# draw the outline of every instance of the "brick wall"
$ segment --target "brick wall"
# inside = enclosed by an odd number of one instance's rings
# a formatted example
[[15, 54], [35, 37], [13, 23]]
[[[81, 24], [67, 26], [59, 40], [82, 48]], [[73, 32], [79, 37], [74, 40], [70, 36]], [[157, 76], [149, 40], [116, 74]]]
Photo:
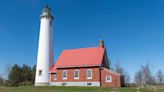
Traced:
[[[109, 71], [105, 69], [101, 69], [101, 86], [104, 87], [121, 87], [120, 75], [110, 72]], [[106, 76], [111, 76], [112, 81], [110, 82], [106, 82]]]
[[[87, 68], [73, 68], [61, 69], [57, 69], [57, 73], [56, 71], [57, 76], [57, 80], [54, 80], [54, 74], [51, 74], [51, 82], [83, 82], [87, 81], [88, 82], [93, 82], [91, 81], [95, 82], [99, 82], [100, 80], [100, 75], [99, 77], [100, 73], [100, 68], [99, 67], [95, 67], [89, 68], [85, 67]], [[87, 69], [92, 69], [92, 75], [93, 73], [92, 78], [93, 79], [87, 79]], [[79, 70], [79, 79], [74, 79], [74, 70], [77, 70], [75, 69]], [[65, 80], [62, 79], [62, 76], [63, 70], [67, 70], [67, 79]]]
[[[51, 82], [100, 82], [100, 86], [103, 87], [121, 87], [120, 75], [116, 74], [112, 72], [108, 72], [112, 70], [109, 70], [105, 68], [106, 69], [102, 68], [101, 69], [98, 67], [93, 67], [91, 68], [72, 68], [62, 69], [58, 69], [56, 73], [57, 73], [57, 80], [54, 80], [54, 74], [51, 74]], [[88, 69], [92, 69], [92, 79], [87, 79], [87, 71]], [[79, 79], [74, 79], [74, 70], [79, 70]], [[65, 80], [62, 79], [63, 70], [67, 70], [67, 79]], [[106, 82], [106, 76], [110, 76], [112, 77], [112, 81], [110, 82]]]

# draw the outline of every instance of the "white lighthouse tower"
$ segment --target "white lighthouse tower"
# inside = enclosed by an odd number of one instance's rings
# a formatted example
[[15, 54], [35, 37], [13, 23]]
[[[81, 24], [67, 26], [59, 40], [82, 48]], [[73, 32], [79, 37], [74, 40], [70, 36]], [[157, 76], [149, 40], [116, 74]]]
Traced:
[[35, 86], [45, 86], [49, 84], [50, 77], [49, 72], [50, 67], [52, 67], [54, 60], [53, 43], [53, 28], [52, 30], [53, 22], [53, 17], [51, 13], [51, 9], [47, 6], [43, 9], [41, 16], [40, 17], [40, 29], [39, 42], [38, 49], [37, 64], [36, 69], [35, 82]]

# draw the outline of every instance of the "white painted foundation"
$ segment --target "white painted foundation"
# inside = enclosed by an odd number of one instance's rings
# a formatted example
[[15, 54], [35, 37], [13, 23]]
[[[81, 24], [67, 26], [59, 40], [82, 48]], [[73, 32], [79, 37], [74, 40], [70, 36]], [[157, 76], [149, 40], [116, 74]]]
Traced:
[[[53, 86], [95, 86], [100, 87], [100, 82], [50, 82], [50, 85]], [[88, 85], [88, 83], [91, 83], [91, 85]], [[63, 85], [64, 84], [66, 85]]]

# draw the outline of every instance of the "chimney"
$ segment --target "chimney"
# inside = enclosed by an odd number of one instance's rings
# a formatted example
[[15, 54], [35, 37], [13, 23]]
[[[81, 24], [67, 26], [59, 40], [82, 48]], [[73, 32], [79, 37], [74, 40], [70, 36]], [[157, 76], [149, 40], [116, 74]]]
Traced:
[[99, 40], [99, 47], [102, 47], [103, 49], [104, 45], [104, 41], [103, 40]]

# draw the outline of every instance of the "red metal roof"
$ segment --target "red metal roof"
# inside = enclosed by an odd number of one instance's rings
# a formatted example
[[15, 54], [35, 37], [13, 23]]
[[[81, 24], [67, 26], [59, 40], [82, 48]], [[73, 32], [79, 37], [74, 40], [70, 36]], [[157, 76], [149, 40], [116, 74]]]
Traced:
[[57, 69], [54, 65], [53, 67], [49, 69], [50, 73], [56, 73]]
[[59, 68], [62, 67], [77, 67], [92, 66], [101, 66], [103, 57], [105, 50], [105, 48], [103, 47], [93, 47], [91, 48], [83, 48], [68, 50], [64, 50], [61, 55], [57, 61], [55, 65], [55, 67]]
[[104, 69], [106, 71], [118, 76], [121, 76], [121, 74], [108, 69], [104, 67], [101, 69]]

